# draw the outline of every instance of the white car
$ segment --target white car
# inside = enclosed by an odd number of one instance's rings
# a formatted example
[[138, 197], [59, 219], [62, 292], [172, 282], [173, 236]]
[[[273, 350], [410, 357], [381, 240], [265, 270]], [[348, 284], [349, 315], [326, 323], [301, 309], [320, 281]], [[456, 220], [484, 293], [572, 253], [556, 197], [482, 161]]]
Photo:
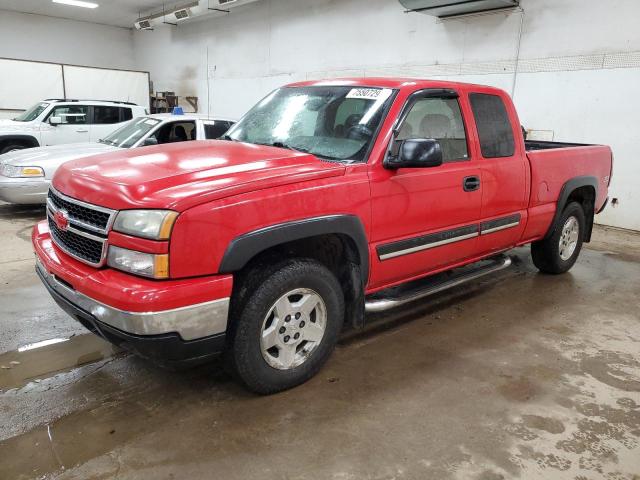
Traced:
[[37, 104], [11, 120], [0, 119], [0, 154], [27, 148], [82, 142], [96, 141], [117, 129], [125, 122], [148, 113], [143, 107], [128, 102], [56, 99], [48, 99]]
[[65, 162], [115, 150], [194, 140], [215, 139], [221, 137], [235, 121], [224, 119], [211, 119], [196, 115], [184, 115], [156, 114], [133, 119], [119, 129], [95, 143], [83, 143], [34, 148], [0, 155], [0, 200], [18, 204], [38, 204], [45, 203], [49, 185], [57, 168]]

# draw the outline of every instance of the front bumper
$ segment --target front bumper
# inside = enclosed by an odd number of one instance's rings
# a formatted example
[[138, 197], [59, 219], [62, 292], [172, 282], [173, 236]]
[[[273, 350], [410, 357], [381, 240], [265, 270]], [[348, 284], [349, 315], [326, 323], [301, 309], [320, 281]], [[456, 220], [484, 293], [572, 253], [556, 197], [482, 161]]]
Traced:
[[0, 200], [11, 203], [20, 204], [45, 204], [50, 181], [43, 178], [11, 178], [0, 175]]
[[36, 265], [37, 273], [52, 296], [62, 308], [88, 328], [116, 344], [125, 344], [144, 356], [158, 360], [171, 362], [195, 359], [203, 356], [203, 345], [208, 345], [206, 355], [218, 353], [222, 349], [226, 330], [232, 281], [230, 276], [203, 277], [198, 279], [159, 281], [142, 279], [110, 269], [94, 269], [64, 254], [52, 243], [45, 221], [34, 226], [32, 239], [37, 258]]

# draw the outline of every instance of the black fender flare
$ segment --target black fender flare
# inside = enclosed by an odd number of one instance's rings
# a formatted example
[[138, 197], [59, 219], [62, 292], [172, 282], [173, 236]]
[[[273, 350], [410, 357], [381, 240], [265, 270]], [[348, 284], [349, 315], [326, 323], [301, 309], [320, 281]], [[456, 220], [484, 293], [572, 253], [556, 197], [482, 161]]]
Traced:
[[[594, 202], [597, 198], [598, 190], [598, 182], [595, 176], [580, 176], [569, 179], [562, 187], [558, 198], [556, 210], [553, 220], [545, 237], [546, 238], [550, 237], [554, 232], [557, 227], [557, 224], [562, 213], [568, 202], [568, 200], [572, 192], [581, 187], [589, 186], [594, 188], [595, 195]], [[593, 222], [593, 218], [587, 219], [588, 224], [585, 239], [590, 239]]]
[[272, 247], [293, 241], [325, 234], [343, 234], [352, 239], [358, 251], [363, 285], [367, 282], [369, 271], [369, 255], [368, 242], [364, 227], [360, 219], [356, 215], [338, 214], [305, 219], [278, 224], [244, 234], [231, 241], [224, 254], [218, 270], [222, 273], [232, 273], [240, 270], [256, 255]]
[[0, 134], [0, 146], [1, 146], [9, 142], [16, 141], [23, 143], [25, 142], [31, 146], [29, 148], [39, 147], [40, 146], [39, 142], [35, 136], [24, 134]]

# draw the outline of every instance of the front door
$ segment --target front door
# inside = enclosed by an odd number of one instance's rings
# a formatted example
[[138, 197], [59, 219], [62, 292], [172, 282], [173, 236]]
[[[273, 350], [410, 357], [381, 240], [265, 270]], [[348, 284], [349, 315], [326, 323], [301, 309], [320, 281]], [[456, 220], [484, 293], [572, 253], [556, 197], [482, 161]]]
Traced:
[[[88, 121], [88, 107], [84, 105], [61, 105], [53, 108], [45, 121], [42, 131], [42, 146], [51, 145], [86, 142], [90, 141], [90, 131]], [[57, 117], [61, 119], [61, 123], [56, 125], [52, 125], [48, 122], [53, 117]]]
[[478, 161], [471, 154], [462, 115], [468, 116], [468, 105], [463, 105], [455, 92], [427, 90], [411, 96], [400, 118], [404, 118], [398, 128], [395, 143], [409, 138], [430, 138], [438, 140], [443, 152], [443, 164], [436, 167], [387, 170], [376, 164], [371, 170], [372, 208], [372, 236], [374, 248], [369, 288], [380, 288], [401, 282], [411, 277], [418, 277], [476, 255], [482, 191]]

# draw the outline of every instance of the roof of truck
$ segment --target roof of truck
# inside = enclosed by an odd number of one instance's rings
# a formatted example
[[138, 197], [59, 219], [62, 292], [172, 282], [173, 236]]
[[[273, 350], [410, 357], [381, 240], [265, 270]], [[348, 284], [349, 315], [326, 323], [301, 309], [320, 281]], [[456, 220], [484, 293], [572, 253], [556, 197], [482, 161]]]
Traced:
[[[357, 86], [387, 88], [399, 89], [404, 87], [421, 88], [430, 88], [434, 87], [451, 88], [467, 88], [471, 87], [494, 88], [483, 85], [478, 85], [467, 83], [446, 81], [431, 79], [423, 79], [404, 77], [349, 77], [343, 78], [313, 80], [291, 83], [286, 86], [291, 87], [320, 86]], [[496, 88], [494, 90], [501, 90]]]

